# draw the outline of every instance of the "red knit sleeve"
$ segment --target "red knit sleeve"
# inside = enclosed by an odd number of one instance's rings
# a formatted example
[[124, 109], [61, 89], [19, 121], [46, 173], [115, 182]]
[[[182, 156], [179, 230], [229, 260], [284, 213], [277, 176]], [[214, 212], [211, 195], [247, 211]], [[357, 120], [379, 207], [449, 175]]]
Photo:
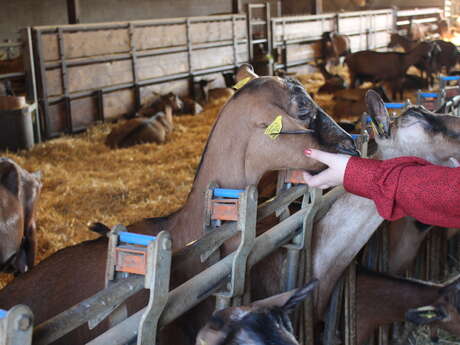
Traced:
[[437, 166], [417, 157], [402, 157], [383, 161], [354, 157], [349, 160], [346, 168], [344, 180], [344, 186], [347, 191], [373, 200], [380, 215], [385, 219], [394, 220], [407, 216], [411, 216], [426, 224], [448, 227], [460, 228], [460, 168], [453, 168]]

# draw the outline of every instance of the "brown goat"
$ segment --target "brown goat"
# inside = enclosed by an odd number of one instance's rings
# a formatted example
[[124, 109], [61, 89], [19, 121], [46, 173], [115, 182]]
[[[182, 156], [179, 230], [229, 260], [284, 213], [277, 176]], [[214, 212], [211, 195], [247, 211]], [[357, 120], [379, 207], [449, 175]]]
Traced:
[[[415, 66], [422, 71], [433, 72], [441, 72], [442, 68], [446, 68], [446, 73], [449, 74], [452, 68], [457, 64], [459, 53], [455, 45], [450, 42], [447, 42], [443, 40], [435, 40], [431, 42], [436, 44], [436, 48], [433, 52], [431, 60], [432, 60], [432, 65], [424, 66], [427, 65], [419, 64]], [[412, 41], [405, 37], [397, 34], [391, 34], [391, 39], [388, 47], [401, 46], [405, 52], [409, 52], [411, 50], [418, 44], [417, 41]]]
[[30, 173], [21, 167], [12, 160], [7, 158], [0, 158], [0, 267], [0, 271], [12, 273], [23, 273], [33, 267], [36, 254], [36, 230], [35, 217], [36, 209], [42, 185], [40, 181], [40, 173]]
[[324, 32], [321, 43], [321, 50], [322, 56], [326, 63], [330, 62], [334, 65], [338, 65], [340, 61], [340, 57], [349, 55], [351, 52], [350, 48], [351, 46], [349, 38], [347, 36], [339, 34], [336, 32]]
[[145, 117], [140, 117], [128, 120], [113, 129], [109, 135], [107, 136], [105, 144], [112, 148], [126, 148], [137, 144], [154, 142], [160, 144], [165, 142], [168, 135], [173, 131], [173, 123], [172, 108], [169, 106], [165, 106], [165, 110], [157, 113], [157, 114], [149, 118]]
[[351, 78], [350, 87], [355, 87], [357, 79], [368, 80], [375, 82], [380, 81], [388, 81], [392, 86], [394, 99], [401, 87], [403, 78], [410, 66], [430, 57], [433, 47], [430, 43], [422, 42], [408, 53], [388, 52], [362, 51], [349, 55], [345, 61], [349, 69]]
[[334, 102], [333, 115], [334, 119], [339, 120], [345, 118], [353, 118], [360, 119], [363, 113], [367, 111], [367, 107], [364, 98], [368, 90], [372, 89], [380, 95], [384, 102], [390, 102], [383, 87], [377, 86], [378, 87], [364, 89], [360, 88], [340, 90], [334, 93], [334, 97], [333, 98]]
[[436, 284], [409, 279], [405, 279], [366, 270], [362, 268], [358, 270], [356, 286], [357, 290], [357, 344], [363, 344], [377, 327], [399, 321], [408, 320], [417, 324], [429, 324], [430, 326], [443, 329], [456, 336], [460, 336], [460, 302], [458, 297], [460, 293], [460, 276], [444, 284]]
[[183, 108], [183, 103], [180, 97], [171, 92], [165, 95], [159, 95], [155, 92], [153, 92], [153, 96], [147, 99], [139, 110], [133, 114], [126, 115], [127, 118], [142, 117], [151, 117], [155, 115], [160, 112], [165, 112], [165, 107], [168, 106], [171, 108], [173, 114], [181, 112]]
[[[305, 157], [303, 153], [305, 147], [318, 148], [333, 152], [343, 152], [356, 153], [353, 141], [338, 125], [313, 102], [304, 89], [297, 81], [275, 77], [261, 77], [246, 83], [223, 107], [212, 130], [190, 193], [184, 206], [172, 215], [157, 219], [145, 219], [128, 227], [131, 232], [155, 235], [161, 230], [170, 231], [173, 241], [173, 250], [177, 250], [203, 235], [203, 222], [205, 214], [205, 194], [210, 182], [214, 181], [226, 188], [244, 188], [248, 185], [256, 184], [266, 171], [290, 168], [317, 171], [324, 168], [323, 164]], [[5, 308], [21, 303], [29, 306], [33, 311], [36, 325], [91, 296], [104, 287], [107, 239], [102, 237], [60, 251], [43, 261], [31, 271], [19, 277], [0, 292], [0, 305]], [[212, 311], [212, 304], [209, 300], [199, 306], [191, 318], [186, 316], [165, 328], [159, 336], [161, 344], [193, 344], [197, 332], [206, 322]], [[197, 258], [188, 258], [181, 267], [174, 266], [171, 284], [173, 288], [193, 276], [205, 267]], [[91, 331], [84, 325], [57, 342], [57, 344], [83, 344], [102, 331], [107, 325], [102, 325]], [[277, 116], [281, 116], [284, 130], [297, 130], [314, 129], [315, 134], [295, 135], [281, 135], [275, 140], [263, 133]], [[139, 293], [128, 301], [128, 312], [132, 313], [146, 305], [145, 293]], [[232, 243], [225, 246], [224, 255], [235, 248]], [[37, 283], [42, 287], [37, 293]]]
[[345, 83], [344, 79], [340, 76], [339, 75], [330, 73], [326, 68], [326, 65], [323, 63], [318, 63], [317, 65], [319, 69], [325, 80], [325, 83], [319, 88], [318, 93], [333, 93], [339, 90], [345, 89]]
[[209, 80], [207, 79], [202, 79], [197, 83], [201, 94], [201, 97], [205, 103], [211, 103], [218, 100], [222, 99], [226, 100], [233, 96], [235, 92], [232, 88], [227, 87], [223, 88], [211, 88], [211, 84], [214, 82], [214, 79]]

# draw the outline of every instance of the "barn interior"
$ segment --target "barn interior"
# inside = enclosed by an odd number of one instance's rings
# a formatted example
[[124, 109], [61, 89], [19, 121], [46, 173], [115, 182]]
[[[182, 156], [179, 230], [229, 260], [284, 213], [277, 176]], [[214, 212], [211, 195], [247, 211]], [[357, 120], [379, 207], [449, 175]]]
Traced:
[[[2, 263], [0, 275], [0, 309], [11, 310], [10, 317], [0, 314], [0, 344], [104, 344], [144, 343], [180, 344], [160, 335], [168, 317], [168, 304], [161, 306], [150, 336], [136, 324], [112, 323], [114, 332], [99, 332], [92, 342], [71, 336], [77, 324], [68, 308], [59, 311], [67, 314], [54, 323], [57, 312], [38, 322], [14, 330], [13, 317], [34, 318], [35, 309], [15, 311], [2, 303], [13, 289], [21, 289], [36, 269], [37, 285], [47, 279], [37, 268], [48, 266], [68, 247], [115, 234], [102, 232], [94, 224], [103, 224], [114, 231], [117, 225], [127, 226], [145, 219], [168, 216], [179, 212], [189, 197], [214, 127], [227, 105], [252, 82], [253, 75], [298, 80], [317, 105], [351, 135], [363, 156], [372, 157], [378, 132], [369, 116], [365, 98], [370, 88], [380, 95], [393, 121], [414, 105], [422, 106], [432, 113], [460, 117], [460, 67], [458, 63], [460, 37], [460, 0], [176, 0], [95, 0], [38, 1], [22, 0], [1, 3], [0, 19], [0, 183], [8, 184], [9, 170], [1, 168], [1, 163], [11, 160], [28, 172], [40, 172], [41, 189], [33, 208], [35, 254], [30, 265], [19, 270]], [[378, 272], [391, 273], [391, 228], [406, 226], [383, 220], [374, 235], [353, 259], [332, 294], [328, 318], [321, 327], [316, 327], [312, 303], [306, 303], [292, 321], [297, 344], [427, 344], [435, 341], [444, 344], [460, 344], [460, 310], [443, 312], [450, 321], [449, 328], [423, 321], [421, 325], [405, 317], [378, 324], [364, 343], [360, 337], [359, 292], [356, 263]], [[417, 249], [409, 265], [397, 275], [401, 278], [416, 279], [438, 286], [457, 277], [460, 271], [460, 243], [454, 225], [448, 230], [434, 223], [418, 242], [412, 238], [398, 239]], [[277, 225], [313, 204], [315, 192], [301, 181], [286, 182], [291, 170], [284, 169], [274, 174], [269, 170], [259, 184], [259, 206], [290, 193], [298, 196], [285, 205], [274, 209]], [[307, 239], [296, 254], [291, 254], [292, 247], [300, 244], [297, 229], [282, 244], [289, 261], [296, 255], [301, 264], [287, 264], [287, 271], [297, 268], [294, 283], [287, 272], [283, 291], [299, 287], [311, 276], [311, 243]], [[222, 296], [232, 289], [215, 284], [201, 287], [208, 296], [217, 291], [216, 309], [250, 303], [249, 287], [242, 287], [244, 295], [233, 297], [229, 305]], [[11, 241], [10, 224], [17, 215], [8, 214], [12, 200], [0, 202], [0, 242]], [[385, 55], [353, 65], [352, 56], [363, 51], [397, 55], [399, 61], [413, 55], [399, 65]], [[106, 319], [111, 311], [97, 312], [80, 317], [79, 326], [98, 318]], [[28, 231], [24, 208], [19, 213], [24, 217], [17, 246], [24, 248]], [[164, 299], [174, 300], [176, 290], [155, 282]], [[370, 66], [376, 76], [360, 75], [361, 65]], [[299, 225], [310, 239], [316, 226]], [[116, 276], [119, 281], [133, 279], [139, 275], [131, 273]], [[427, 319], [444, 320], [433, 310], [429, 309]], [[250, 77], [238, 78], [242, 66], [248, 67]], [[413, 52], [423, 46], [429, 50], [421, 57]], [[165, 273], [157, 266], [152, 282]], [[0, 199], [10, 192], [0, 184]], [[223, 255], [209, 263], [210, 268], [224, 259]], [[333, 189], [322, 192], [323, 199], [335, 193]], [[405, 298], [403, 294], [391, 302], [398, 304]], [[193, 312], [181, 309], [181, 313], [193, 318]], [[228, 275], [231, 282], [237, 269], [233, 268]], [[318, 221], [314, 213], [306, 223]], [[134, 331], [133, 338], [119, 336]], [[246, 270], [246, 286], [252, 277]], [[203, 236], [210, 225], [205, 221]], [[16, 253], [8, 264], [20, 257]]]

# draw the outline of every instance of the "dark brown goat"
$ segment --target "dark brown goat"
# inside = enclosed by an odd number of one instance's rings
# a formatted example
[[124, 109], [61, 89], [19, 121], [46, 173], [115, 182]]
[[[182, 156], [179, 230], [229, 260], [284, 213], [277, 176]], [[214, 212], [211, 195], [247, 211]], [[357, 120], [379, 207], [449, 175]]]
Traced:
[[333, 98], [334, 102], [333, 115], [334, 119], [339, 120], [346, 118], [354, 118], [355, 120], [360, 119], [363, 113], [367, 111], [365, 99], [366, 92], [371, 89], [375, 91], [380, 95], [384, 102], [390, 102], [383, 87], [379, 86], [376, 87], [363, 89], [361, 88], [350, 89], [340, 90], [334, 93], [334, 97]]
[[36, 208], [41, 190], [40, 173], [29, 173], [9, 158], [0, 158], [0, 271], [12, 273], [23, 273], [33, 267], [36, 253], [36, 229], [35, 218]]
[[[455, 45], [450, 42], [447, 42], [443, 40], [436, 40], [431, 42], [436, 44], [436, 49], [432, 55], [432, 64], [420, 64], [416, 65], [421, 71], [434, 72], [440, 72], [444, 67], [448, 75], [451, 70], [456, 64], [458, 60], [459, 53]], [[389, 47], [400, 46], [407, 52], [413, 49], [417, 45], [417, 41], [412, 41], [405, 37], [397, 34], [392, 34], [390, 42]]]
[[318, 93], [333, 93], [339, 90], [345, 89], [345, 83], [344, 79], [340, 76], [339, 75], [330, 73], [326, 68], [326, 65], [323, 63], [318, 63], [317, 65], [320, 71], [325, 79], [325, 83], [319, 88]]
[[383, 274], [360, 269], [357, 276], [357, 328], [358, 344], [363, 344], [378, 326], [389, 324], [393, 322], [408, 320], [419, 324], [430, 324], [430, 326], [443, 329], [455, 335], [460, 336], [460, 286], [460, 277], [455, 278], [454, 280], [444, 284], [435, 284], [409, 279], [398, 278]]
[[[145, 219], [130, 226], [129, 231], [153, 235], [162, 230], [170, 231], [173, 241], [173, 250], [177, 250], [203, 235], [203, 222], [205, 214], [205, 194], [210, 182], [214, 181], [226, 188], [240, 188], [257, 183], [266, 171], [289, 168], [316, 171], [325, 168], [323, 164], [305, 157], [303, 153], [305, 147], [318, 148], [333, 152], [343, 152], [356, 153], [353, 141], [338, 125], [313, 102], [298, 81], [273, 77], [261, 77], [246, 83], [225, 105], [218, 116], [210, 135], [190, 193], [183, 207], [168, 217], [157, 219]], [[7, 309], [19, 303], [28, 305], [33, 311], [36, 325], [89, 297], [104, 288], [107, 239], [102, 237], [60, 251], [43, 261], [31, 271], [19, 277], [0, 292], [0, 306]], [[160, 344], [193, 344], [197, 332], [206, 322], [212, 311], [212, 303], [209, 301], [199, 306], [200, 310], [191, 317], [184, 317], [164, 329], [160, 335]], [[171, 283], [172, 288], [198, 273], [204, 266], [198, 259], [188, 258], [182, 266], [173, 268]], [[57, 342], [57, 344], [83, 344], [105, 329], [105, 324], [91, 331], [84, 325]], [[301, 135], [281, 135], [275, 140], [263, 133], [277, 116], [281, 116], [284, 130], [298, 130], [313, 129], [316, 133]], [[127, 307], [130, 314], [146, 305], [145, 294], [139, 294], [130, 299]], [[233, 244], [225, 247], [224, 255], [235, 248]], [[38, 283], [42, 287], [37, 291]]]
[[322, 56], [326, 63], [330, 62], [335, 65], [338, 65], [340, 61], [340, 57], [345, 56], [351, 53], [350, 47], [351, 47], [350, 41], [348, 37], [344, 35], [339, 34], [336, 32], [327, 32], [323, 33], [321, 49]]
[[393, 96], [395, 99], [397, 93], [400, 89], [402, 84], [402, 80], [407, 70], [410, 66], [420, 62], [430, 57], [433, 47], [430, 43], [423, 42], [408, 53], [388, 52], [362, 51], [349, 55], [345, 61], [349, 69], [351, 78], [350, 87], [355, 87], [357, 79], [369, 80], [374, 82], [381, 81], [387, 81], [391, 84], [393, 91]]
[[214, 313], [212, 317], [200, 331], [197, 337], [196, 345], [268, 345], [272, 344], [283, 345], [298, 345], [299, 343], [294, 336], [294, 332], [289, 315], [292, 312], [309, 296], [317, 285], [317, 281], [312, 281], [301, 288], [273, 296], [262, 300], [256, 301], [247, 306], [233, 307], [223, 309]]

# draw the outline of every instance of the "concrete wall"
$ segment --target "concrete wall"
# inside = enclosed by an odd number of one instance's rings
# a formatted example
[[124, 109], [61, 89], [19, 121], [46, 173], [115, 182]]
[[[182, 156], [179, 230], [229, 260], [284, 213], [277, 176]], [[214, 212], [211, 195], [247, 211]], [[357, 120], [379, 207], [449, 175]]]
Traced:
[[[81, 0], [81, 23], [116, 21], [123, 21], [147, 19], [207, 15], [217, 13], [227, 13], [232, 11], [232, 0]], [[0, 13], [0, 41], [17, 38], [17, 31], [22, 27], [30, 26], [67, 24], [67, 13], [66, 0], [11, 0], [2, 2]]]

